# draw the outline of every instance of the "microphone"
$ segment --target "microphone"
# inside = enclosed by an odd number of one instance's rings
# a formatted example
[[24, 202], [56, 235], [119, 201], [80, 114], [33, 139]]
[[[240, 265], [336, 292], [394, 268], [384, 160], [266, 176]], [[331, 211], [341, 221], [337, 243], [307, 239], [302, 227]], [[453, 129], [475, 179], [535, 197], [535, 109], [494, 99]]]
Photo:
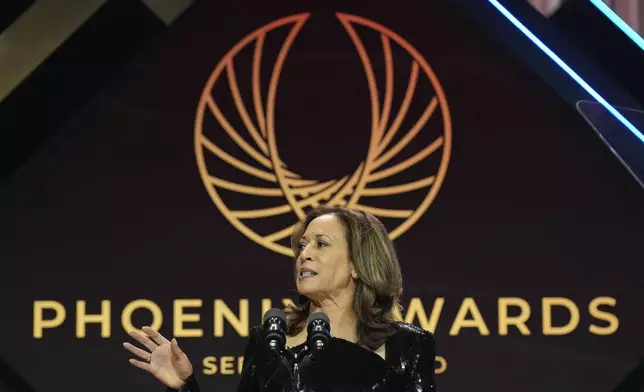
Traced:
[[307, 341], [306, 348], [308, 353], [303, 356], [300, 363], [295, 363], [294, 370], [295, 387], [297, 391], [300, 391], [301, 384], [300, 375], [301, 371], [311, 365], [317, 354], [321, 353], [327, 344], [330, 338], [330, 322], [328, 317], [325, 313], [317, 312], [309, 316], [307, 328]]
[[286, 318], [283, 310], [276, 308], [272, 308], [266, 312], [263, 319], [263, 327], [265, 339], [268, 343], [269, 350], [280, 353], [284, 349], [286, 340]]
[[321, 352], [328, 343], [330, 336], [330, 322], [328, 317], [325, 313], [317, 312], [310, 315], [307, 328], [307, 348], [313, 352]]
[[263, 330], [264, 338], [267, 343], [267, 347], [266, 347], [273, 357], [278, 359], [281, 366], [285, 369], [292, 381], [292, 384], [295, 385], [294, 375], [291, 369], [291, 366], [287, 358], [292, 358], [292, 354], [287, 350], [285, 350], [287, 323], [286, 325], [286, 317], [283, 310], [276, 308], [270, 308], [265, 314], [263, 320]]

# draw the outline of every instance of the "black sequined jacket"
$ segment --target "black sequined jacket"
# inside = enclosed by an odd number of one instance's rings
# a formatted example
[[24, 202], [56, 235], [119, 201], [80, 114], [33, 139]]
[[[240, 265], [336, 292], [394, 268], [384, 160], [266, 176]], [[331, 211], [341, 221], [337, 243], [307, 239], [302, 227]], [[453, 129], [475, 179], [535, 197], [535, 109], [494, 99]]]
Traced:
[[[289, 391], [322, 392], [419, 392], [436, 391], [434, 375], [435, 351], [435, 342], [432, 334], [411, 324], [398, 322], [393, 325], [395, 333], [386, 340], [385, 360], [374, 352], [344, 339], [332, 338], [322, 352], [313, 356], [311, 361], [302, 362], [298, 377], [293, 377], [293, 364], [299, 360], [289, 362], [265, 349], [262, 328], [258, 326], [251, 329], [251, 335], [244, 356], [244, 364], [237, 392], [285, 392]], [[179, 392], [201, 392], [195, 376], [191, 376]], [[301, 359], [306, 353], [306, 345], [302, 344], [289, 349], [293, 356]]]

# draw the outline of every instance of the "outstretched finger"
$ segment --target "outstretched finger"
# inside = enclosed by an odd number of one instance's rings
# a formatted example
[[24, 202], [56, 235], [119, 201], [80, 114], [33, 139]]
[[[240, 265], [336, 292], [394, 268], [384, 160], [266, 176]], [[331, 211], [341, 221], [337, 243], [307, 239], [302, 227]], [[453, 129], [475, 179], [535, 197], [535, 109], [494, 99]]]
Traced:
[[130, 359], [129, 362], [133, 365], [137, 367], [152, 373], [152, 369], [151, 364], [141, 361], [134, 359]]
[[137, 331], [133, 330], [128, 333], [129, 335], [150, 350], [151, 352], [155, 350], [158, 346], [158, 345], [149, 339], [147, 335]]
[[175, 358], [180, 359], [184, 353], [183, 352], [179, 347], [177, 342], [176, 339], [173, 338], [172, 342], [171, 340], [171, 351]]
[[150, 356], [152, 354], [135, 346], [127, 342], [123, 343], [123, 345], [126, 349], [141, 358], [145, 360], [147, 360]]
[[157, 331], [148, 326], [144, 326], [142, 329], [144, 333], [145, 333], [155, 342], [159, 345], [171, 343], [168, 340]]

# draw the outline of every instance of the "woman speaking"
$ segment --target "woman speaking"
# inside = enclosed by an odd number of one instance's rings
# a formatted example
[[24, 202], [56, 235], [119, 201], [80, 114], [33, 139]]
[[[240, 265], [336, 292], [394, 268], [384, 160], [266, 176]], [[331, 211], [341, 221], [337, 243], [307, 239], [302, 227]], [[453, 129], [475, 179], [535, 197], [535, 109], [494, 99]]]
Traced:
[[[309, 213], [293, 232], [291, 243], [295, 256], [295, 273], [298, 296], [296, 305], [284, 309], [285, 345], [277, 350], [267, 342], [267, 328], [259, 326], [252, 327], [245, 356], [238, 392], [281, 391], [374, 391], [436, 391], [434, 376], [435, 345], [432, 333], [397, 320], [402, 284], [401, 270], [394, 248], [382, 223], [371, 214], [340, 207], [319, 207]], [[131, 332], [130, 336], [146, 347], [149, 352], [125, 342], [124, 347], [143, 360], [129, 359], [132, 364], [151, 373], [171, 390], [186, 392], [200, 392], [199, 386], [189, 359], [173, 338], [171, 342], [150, 327], [143, 327], [143, 333]], [[317, 320], [330, 332], [322, 350], [315, 351], [311, 346], [309, 318], [314, 315], [323, 316]]]

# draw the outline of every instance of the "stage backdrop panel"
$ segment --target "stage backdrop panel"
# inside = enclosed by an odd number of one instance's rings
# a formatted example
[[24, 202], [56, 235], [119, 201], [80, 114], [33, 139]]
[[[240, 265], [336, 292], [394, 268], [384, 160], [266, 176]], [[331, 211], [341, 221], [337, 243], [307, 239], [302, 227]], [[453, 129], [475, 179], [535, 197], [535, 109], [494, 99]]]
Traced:
[[249, 327], [261, 322], [262, 312], [294, 296], [293, 265], [287, 240], [293, 224], [309, 209], [324, 202], [368, 210], [382, 219], [395, 242], [404, 275], [403, 319], [435, 332], [437, 344], [437, 381], [440, 391], [480, 390], [511, 391], [609, 391], [634, 367], [643, 350], [640, 264], [644, 208], [641, 189], [578, 114], [538, 77], [454, 7], [443, 1], [359, 2], [280, 2], [204, 3], [194, 6], [123, 74], [3, 187], [0, 202], [0, 259], [3, 265], [0, 356], [38, 392], [68, 391], [163, 390], [155, 379], [130, 365], [122, 345], [128, 329], [152, 324], [168, 337], [174, 336], [191, 358], [204, 391], [229, 391], [235, 389]]

